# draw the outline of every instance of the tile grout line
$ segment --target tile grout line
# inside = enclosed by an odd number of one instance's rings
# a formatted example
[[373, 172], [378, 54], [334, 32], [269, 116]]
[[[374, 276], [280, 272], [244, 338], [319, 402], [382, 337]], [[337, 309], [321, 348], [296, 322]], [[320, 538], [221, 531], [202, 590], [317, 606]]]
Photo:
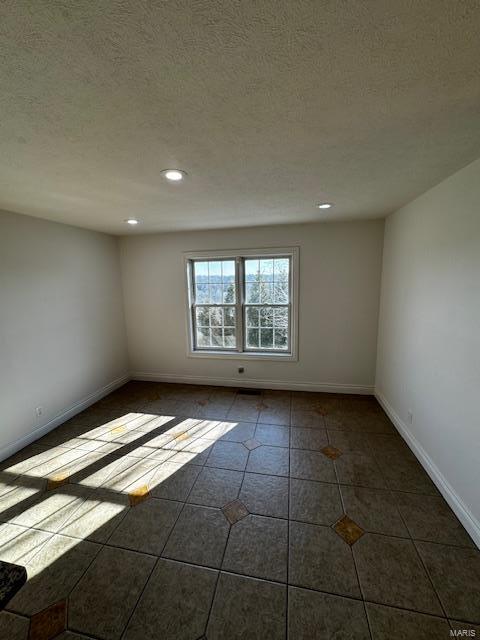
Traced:
[[[431, 577], [430, 573], [427, 568], [423, 560], [415, 543], [415, 540], [412, 536], [410, 529], [407, 524], [407, 523], [398, 506], [397, 501], [394, 496], [395, 506], [396, 510], [409, 536], [409, 539], [415, 551], [415, 553], [420, 562], [420, 563], [423, 568], [434, 593], [439, 603], [445, 618], [448, 620], [445, 608], [438, 592]], [[380, 473], [386, 482], [388, 488], [390, 488], [388, 481], [385, 476], [379, 464]], [[451, 623], [448, 621], [449, 625]]]
[[415, 552], [426, 574], [431, 585], [433, 591], [440, 605], [442, 611], [446, 619], [449, 620], [442, 600], [436, 588], [430, 573], [418, 549], [414, 539], [411, 537], [411, 542], [415, 550]]
[[[291, 429], [290, 427], [289, 432], [288, 468], [287, 489], [287, 515], [288, 519], [287, 526], [287, 577], [286, 596], [285, 625], [285, 639], [288, 640], [289, 636], [289, 593], [290, 589], [289, 585], [290, 575], [290, 524], [291, 521], [290, 516], [290, 496], [291, 474], [291, 444], [292, 436]], [[290, 398], [290, 425], [292, 421], [292, 406], [291, 395]]]
[[[402, 521], [408, 534], [408, 537], [396, 536], [389, 536], [388, 534], [372, 532], [375, 535], [380, 535], [386, 537], [392, 537], [410, 540], [414, 545], [416, 552], [423, 567], [429, 578], [434, 592], [437, 597], [444, 615], [444, 617], [422, 611], [418, 611], [414, 609], [408, 609], [394, 605], [387, 605], [384, 603], [377, 603], [383, 606], [403, 610], [415, 612], [421, 615], [429, 615], [444, 620], [449, 620], [443, 607], [443, 604], [433, 584], [433, 582], [427, 569], [421, 557], [417, 548], [416, 542], [421, 540], [413, 538], [411, 533], [405, 522], [400, 512], [399, 515]], [[104, 547], [107, 546], [110, 548], [117, 548], [109, 543], [113, 534], [121, 524], [121, 523], [131, 509], [127, 507], [121, 520], [115, 527], [114, 531], [110, 534], [104, 543], [93, 543], [100, 547], [96, 554], [84, 572], [77, 581], [67, 597], [67, 600], [73, 591], [77, 586], [79, 582], [83, 577]], [[150, 580], [151, 575], [162, 556], [158, 556], [147, 579], [143, 589], [138, 599], [126, 624], [122, 637], [125, 633], [131, 618], [136, 610], [139, 602]], [[378, 489], [366, 485], [365, 488], [375, 490], [387, 491], [392, 494], [399, 493], [404, 493], [408, 495], [427, 496], [431, 495], [412, 491], [407, 492], [390, 488], [388, 482], [386, 488]], [[213, 605], [221, 571], [225, 555], [231, 530], [231, 526], [230, 526], [222, 557], [222, 561], [217, 577], [214, 596], [212, 599], [209, 615], [207, 621], [207, 625]], [[173, 525], [162, 550], [162, 553], [181, 514], [187, 504], [187, 501], [191, 493], [196, 482], [196, 479], [192, 485]], [[289, 472], [287, 476], [288, 488], [288, 523], [290, 523], [290, 484], [291, 480], [290, 467], [290, 456], [292, 449], [290, 440], [289, 442], [288, 450], [289, 452]], [[338, 481], [334, 483], [323, 483], [326, 484], [334, 484], [338, 487], [344, 511], [345, 513], [345, 506], [341, 488], [344, 486], [363, 486], [361, 485], [350, 485], [340, 484], [335, 463], [334, 465], [335, 475]], [[382, 433], [374, 432], [364, 432], [348, 430], [341, 430], [331, 429], [331, 431], [341, 433], [354, 433], [360, 436], [383, 435]], [[288, 525], [287, 542], [287, 590], [287, 636], [288, 634], [288, 596], [289, 576], [288, 572], [289, 562], [289, 527]], [[70, 538], [77, 539], [73, 536], [62, 534], [60, 530], [53, 532], [46, 532], [51, 534], [35, 554], [40, 553], [44, 545], [48, 544], [54, 536], [58, 535]], [[250, 457], [250, 451], [247, 456], [247, 462], [242, 474], [242, 481], [238, 490], [237, 496], [239, 496], [243, 486], [244, 481], [246, 477], [248, 461]], [[358, 581], [362, 595], [359, 600], [363, 602], [366, 611], [365, 603], [367, 602], [363, 594], [360, 583], [354, 555], [352, 551]], [[434, 544], [447, 546], [455, 548], [470, 548], [447, 543], [447, 544], [439, 542], [425, 541]], [[256, 433], [259, 424], [271, 424], [269, 423], [260, 423], [261, 413], [259, 411], [255, 425], [255, 429], [254, 433]], [[205, 461], [204, 463], [198, 463], [198, 465], [201, 469], [210, 468], [215, 468], [222, 469], [222, 467], [207, 466]], [[253, 472], [247, 472], [265, 476], [282, 477], [275, 474], [269, 474]], [[258, 578], [249, 575], [233, 572], [234, 575], [244, 575], [252, 579], [262, 580]], [[192, 564], [196, 566], [207, 568], [203, 565], [195, 565], [195, 563], [188, 563], [177, 560], [172, 560], [175, 562], [179, 562], [183, 564]], [[354, 600], [358, 599], [339, 594], [332, 594], [332, 595], [344, 598], [350, 598]], [[273, 580], [264, 580], [267, 582], [282, 584], [281, 582]], [[314, 431], [318, 431], [318, 429], [307, 427], [302, 428]], [[74, 514], [73, 514], [67, 518], [66, 523], [70, 522]], [[290, 398], [290, 416], [292, 413], [292, 401]], [[378, 453], [373, 456], [376, 462], [378, 463]], [[320, 481], [313, 480], [301, 479], [308, 482], [318, 482]], [[329, 440], [329, 430], [324, 428], [327, 433], [327, 440]], [[26, 530], [36, 529], [36, 527], [25, 527]], [[144, 553], [131, 549], [127, 549], [128, 551], [132, 551], [143, 554]], [[272, 424], [271, 426], [285, 427], [283, 425], [276, 425]], [[69, 450], [80, 449], [79, 446], [73, 448]], [[320, 590], [314, 589], [309, 589], [309, 590], [317, 592]], [[205, 418], [191, 418], [194, 419], [205, 420]], [[383, 472], [380, 467], [380, 473], [383, 478]], [[78, 539], [91, 542], [84, 538], [80, 538]], [[369, 622], [368, 617], [368, 613], [366, 610], [367, 622]], [[291, 426], [289, 436], [292, 433], [291, 428], [297, 428]], [[280, 446], [274, 444], [272, 445], [264, 445], [267, 446]], [[160, 466], [164, 463], [162, 461], [156, 468]], [[397, 454], [396, 452], [392, 452], [392, 456]], [[397, 512], [399, 512], [399, 509], [395, 504]], [[270, 518], [275, 518], [275, 516], [267, 516]], [[144, 554], [149, 555], [155, 557], [154, 554]], [[233, 398], [236, 398], [237, 394], [236, 392]], [[220, 422], [226, 419], [218, 419]], [[308, 589], [308, 588], [299, 586], [303, 589]], [[470, 622], [466, 622], [466, 624], [474, 624]], [[158, 498], [152, 496], [153, 500]], [[86, 451], [84, 453], [90, 453], [92, 452]], [[162, 498], [165, 500], [170, 500], [167, 498]], [[232, 400], [232, 404], [236, 401], [235, 400]], [[323, 420], [325, 424], [325, 418], [323, 417]], [[178, 500], [174, 502], [183, 502]], [[80, 504], [77, 509], [81, 508]], [[43, 529], [39, 529], [37, 530], [44, 531]], [[202, 507], [206, 505], [198, 505]], [[283, 520], [285, 518], [277, 518]], [[66, 526], [65, 523], [61, 527]], [[121, 549], [125, 547], [117, 547]], [[81, 502], [84, 504], [85, 500]]]
[[155, 562], [140, 594], [125, 625], [120, 639], [124, 638], [131, 620], [138, 606], [154, 571], [162, 558], [164, 561], [163, 554], [170, 538], [177, 523], [187, 504], [188, 499], [198, 478], [199, 474], [198, 473], [195, 479], [186, 495], [185, 500], [174, 521], [160, 553]]
[[[375, 489], [370, 486], [366, 485], [359, 485], [332, 483], [327, 484], [338, 484], [339, 487], [346, 486], [351, 486], [356, 487], [354, 486], [363, 487], [369, 489], [388, 492], [392, 494], [399, 493], [406, 493], [409, 495], [426, 495], [424, 494], [420, 494], [416, 492], [415, 493], [411, 492], [401, 492], [394, 490], [390, 489], [389, 487], [385, 488], [381, 488]], [[448, 546], [456, 547], [461, 548], [470, 548], [470, 545], [461, 545], [449, 543], [440, 543], [435, 541], [429, 540], [425, 540], [426, 542], [430, 542], [433, 544], [444, 544]], [[40, 530], [55, 534], [61, 533], [62, 527], [60, 529], [53, 532], [42, 528], [38, 526], [25, 527], [28, 528], [36, 529]], [[145, 475], [136, 480], [131, 484], [134, 484], [140, 480], [144, 477], [152, 473], [153, 470], [150, 470], [145, 473]], [[253, 473], [257, 475], [268, 475], [266, 476], [272, 475], [273, 477], [277, 477], [276, 474], [267, 474], [256, 472], [248, 472]], [[204, 469], [206, 465], [199, 462], [199, 463], [193, 466], [200, 466]], [[377, 535], [388, 535], [381, 532], [371, 531]], [[408, 538], [413, 538], [410, 533], [407, 526], [406, 529], [408, 534]], [[101, 489], [103, 485], [107, 482], [111, 473], [101, 486], [97, 487]], [[312, 482], [319, 482], [321, 481], [304, 479], [305, 481]], [[159, 468], [163, 463], [159, 463], [155, 467], [155, 469]], [[406, 538], [403, 536], [393, 535], [392, 537]], [[222, 467], [218, 467], [208, 466], [208, 468], [215, 468], [222, 469]], [[83, 487], [83, 485], [78, 485], [75, 483], [71, 483], [75, 486], [79, 486]], [[90, 488], [91, 492], [94, 492], [96, 488]], [[423, 541], [423, 538], [415, 538], [418, 540]], [[241, 443], [236, 442], [240, 445]], [[185, 464], [190, 464], [189, 462]], [[168, 499], [167, 497], [163, 499]], [[80, 504], [79, 508], [82, 506]], [[261, 513], [257, 515], [262, 515]], [[8, 522], [7, 520], [3, 522]], [[21, 524], [17, 526], [22, 526]], [[75, 537], [74, 535], [70, 537]]]
[[[48, 534], [50, 536], [40, 544], [44, 545], [51, 541], [52, 537], [58, 536], [75, 540], [83, 541], [98, 545], [107, 546], [114, 548], [120, 548], [134, 552], [159, 557], [155, 554], [115, 544], [110, 544], [110, 539], [118, 527], [129, 512], [131, 508], [127, 505], [125, 505], [124, 513], [119, 523], [108, 537], [105, 542], [99, 542], [92, 539], [81, 537], [66, 533], [61, 530], [53, 532], [49, 530], [43, 529], [38, 526], [32, 526], [28, 527], [14, 523], [13, 526], [23, 529], [23, 533], [27, 531], [37, 531]], [[449, 543], [437, 542], [420, 538], [413, 538], [410, 534], [407, 536], [400, 536], [397, 534], [388, 534], [368, 529], [364, 531], [374, 536], [392, 538], [399, 540], [406, 540], [414, 542], [423, 542], [434, 545], [448, 547], [453, 549], [470, 550], [475, 550], [473, 547], [456, 545]], [[320, 527], [331, 528], [332, 524], [314, 522], [292, 518], [286, 518], [279, 516], [266, 515], [263, 513], [249, 512], [250, 515], [289, 522], [290, 521]], [[163, 497], [152, 496], [148, 499], [171, 502], [205, 508], [215, 510], [221, 510], [221, 508], [215, 506], [192, 502], [185, 502], [181, 500]], [[336, 485], [332, 483], [325, 483], [335, 487]], [[285, 476], [271, 476], [280, 478]], [[306, 481], [309, 482], [318, 482], [316, 481]], [[258, 475], [266, 475], [264, 474], [255, 474]], [[12, 524], [7, 522], [4, 524]], [[32, 558], [36, 556], [36, 552]]]
[[[422, 542], [428, 542], [432, 544], [436, 544], [456, 548], [461, 548], [468, 549], [472, 548], [471, 545], [461, 545], [450, 543], [433, 541], [421, 538], [413, 538], [405, 522], [405, 528], [407, 532], [408, 536], [400, 536], [397, 534], [385, 534], [385, 533], [372, 530], [368, 530], [369, 533], [380, 536], [393, 537], [395, 538], [416, 540]], [[44, 529], [40, 526], [36, 525], [27, 526], [15, 523], [11, 523], [15, 526], [18, 526], [26, 530], [30, 529], [37, 530], [53, 535], [61, 535], [72, 538], [76, 538], [78, 537], [63, 533], [63, 526], [68, 526], [69, 518], [66, 523], [58, 530], [52, 531], [48, 529]], [[350, 487], [357, 487], [386, 492], [395, 494], [400, 492], [393, 491], [390, 489], [375, 489], [371, 487], [365, 487], [362, 485], [348, 485], [333, 483], [327, 483], [322, 481], [301, 479], [308, 482], [323, 484], [330, 484], [341, 487], [345, 486]], [[285, 477], [283, 476], [278, 476], [274, 474], [267, 474], [255, 472], [247, 472], [256, 475], [263, 475], [275, 477]], [[221, 470], [232, 470], [230, 469], [224, 469], [220, 467], [205, 467], [200, 465], [203, 468], [217, 468]], [[267, 516], [270, 517], [274, 517], [280, 519], [286, 519], [278, 516]], [[422, 495], [424, 494], [410, 493], [407, 495]], [[90, 488], [91, 493], [94, 493], [95, 488]], [[298, 520], [298, 522], [304, 522], [308, 524], [308, 521]], [[313, 523], [321, 526], [325, 523]], [[182, 502], [182, 500], [174, 500], [174, 502]], [[48, 538], [43, 544], [47, 544], [49, 540]], [[128, 513], [128, 507], [124, 515], [124, 516]], [[209, 506], [207, 505], [197, 504], [200, 506]], [[154, 499], [160, 499], [153, 496], [151, 497]], [[255, 515], [266, 515], [264, 514], [256, 514], [252, 512]], [[169, 498], [161, 498], [165, 500], [169, 500]], [[152, 472], [148, 471], [146, 475]], [[79, 487], [84, 485], [75, 485]], [[4, 521], [5, 523], [9, 523], [9, 521]], [[138, 481], [134, 481], [133, 485]], [[194, 505], [198, 503], [190, 503]], [[156, 468], [160, 467], [161, 463]], [[141, 476], [140, 481], [144, 476]], [[80, 508], [83, 505], [79, 505]], [[328, 524], [323, 526], [329, 526]], [[192, 465], [195, 466], [200, 466], [198, 465]], [[77, 538], [80, 539], [85, 539], [83, 538]], [[402, 517], [402, 522], [404, 521]]]
[[128, 629], [129, 624], [132, 618], [136, 611], [142, 597], [149, 583], [154, 571], [159, 563], [161, 558], [157, 557], [150, 571], [143, 587], [140, 591], [139, 595], [126, 622], [120, 635], [120, 639], [123, 639]]
[[[233, 525], [229, 523], [229, 528], [226, 539], [225, 544], [222, 555], [216, 578], [213, 594], [205, 624], [203, 635], [207, 636], [206, 635], [211, 616], [217, 595], [220, 578], [222, 571], [223, 564], [232, 528]], [[241, 483], [237, 492], [237, 500], [240, 495], [243, 486], [243, 482], [245, 475], [245, 471], [244, 469]], [[246, 468], [250, 454], [250, 450], [246, 450], [248, 451], [245, 467]], [[234, 398], [232, 402], [232, 407], [237, 395], [236, 392]]]
[[[361, 600], [363, 604], [363, 608], [367, 625], [371, 640], [373, 640], [373, 635], [368, 615], [367, 608], [365, 602], [365, 596], [362, 587], [359, 573], [353, 549], [353, 545], [349, 545], [351, 557], [352, 559], [358, 586], [361, 596]], [[344, 515], [347, 515], [344, 499], [340, 486], [338, 483], [338, 489]], [[333, 462], [334, 466], [335, 473], [338, 482], [338, 477], [337, 468], [334, 460]]]
[[[282, 586], [290, 586], [314, 593], [322, 593], [330, 596], [358, 602], [363, 602], [363, 598], [337, 592], [315, 589], [300, 584], [292, 583], [288, 584], [274, 579], [268, 579], [239, 573], [233, 570], [223, 571], [218, 570], [217, 568], [192, 562], [187, 562], [171, 558], [164, 558], [158, 557], [157, 559], [180, 564], [228, 574], [262, 582], [270, 583]], [[370, 604], [374, 604], [400, 611], [406, 611], [435, 618], [441, 620], [448, 620], [447, 616], [443, 616], [429, 612], [409, 608], [391, 604], [386, 604], [383, 602], [369, 599], [364, 602]], [[18, 616], [27, 617], [29, 616], [8, 608], [4, 610]], [[478, 623], [466, 620], [460, 620], [454, 619], [465, 624], [474, 625]], [[117, 547], [143, 555], [152, 555], [134, 551], [122, 547]]]
[[93, 564], [104, 547], [104, 544], [94, 543], [90, 543], [98, 546], [98, 549], [84, 570], [74, 584], [68, 593], [66, 597], [66, 629], [70, 628], [69, 627], [70, 599], [73, 592], [85, 575], [89, 569]]
[[[66, 631], [70, 633], [79, 634], [80, 636], [80, 640], [105, 640], [105, 639], [101, 637], [91, 633], [90, 631], [88, 635], [86, 635], [83, 631], [67, 628]], [[51, 640], [54, 640], [59, 637], [61, 637], [61, 634], [60, 636], [56, 636]]]
[[[74, 588], [79, 584], [80, 580], [86, 573], [104, 547], [113, 548], [107, 544], [110, 539], [123, 520], [132, 507], [128, 507], [125, 511], [125, 514], [112, 533], [108, 537], [106, 541], [102, 544], [99, 550], [90, 563], [83, 574], [75, 584], [75, 585], [69, 593], [67, 600], [67, 627], [68, 629], [69, 600]], [[143, 588], [140, 593], [139, 596], [125, 625], [122, 632], [121, 637], [123, 637], [126, 631], [132, 617], [144, 592], [152, 574], [161, 557], [162, 556], [158, 556], [153, 564]], [[173, 524], [168, 537], [162, 549], [162, 554], [172, 531], [185, 506], [186, 502], [185, 502]], [[101, 486], [102, 486], [110, 479], [111, 475], [109, 475], [105, 481]], [[161, 463], [154, 468], [159, 467]]]

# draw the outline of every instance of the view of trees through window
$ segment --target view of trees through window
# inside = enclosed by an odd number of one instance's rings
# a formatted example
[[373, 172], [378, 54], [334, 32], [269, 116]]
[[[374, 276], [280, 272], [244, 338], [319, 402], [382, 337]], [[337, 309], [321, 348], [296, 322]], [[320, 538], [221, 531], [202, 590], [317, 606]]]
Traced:
[[218, 261], [194, 261], [195, 308], [196, 344], [199, 348], [229, 349], [236, 349], [236, 307], [235, 260], [220, 260]]
[[245, 259], [244, 263], [245, 281], [245, 315], [246, 349], [272, 350], [288, 350], [289, 258], [269, 258], [267, 259]]
[[242, 350], [267, 351], [289, 351], [290, 261], [288, 257], [267, 258], [243, 258], [242, 263], [240, 286], [241, 291], [236, 290], [236, 276], [237, 262], [232, 259], [193, 261], [193, 317], [196, 349], [239, 350], [239, 334], [237, 316], [237, 304], [241, 306], [244, 331]]

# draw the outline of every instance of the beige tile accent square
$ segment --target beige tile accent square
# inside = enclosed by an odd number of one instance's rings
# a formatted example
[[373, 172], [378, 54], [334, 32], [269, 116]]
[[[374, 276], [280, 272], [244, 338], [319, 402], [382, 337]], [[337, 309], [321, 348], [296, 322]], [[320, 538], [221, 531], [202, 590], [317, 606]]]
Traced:
[[209, 401], [205, 399], [199, 399], [201, 400], [197, 400], [197, 404], [201, 406], [205, 406], [207, 405]]
[[175, 441], [178, 442], [180, 442], [186, 440], [190, 438], [190, 435], [186, 432], [182, 432], [175, 437]]
[[46, 486], [47, 491], [53, 490], [59, 487], [68, 483], [69, 481], [69, 476], [66, 474], [58, 474], [53, 476], [47, 480], [47, 488]]
[[116, 427], [112, 429], [111, 428], [111, 433], [114, 434], [121, 434], [125, 432], [126, 431], [126, 427], [124, 425], [120, 425]]
[[29, 640], [50, 640], [66, 629], [66, 600], [62, 600], [58, 602], [32, 616], [31, 621], [29, 635]]
[[341, 519], [337, 521], [333, 527], [335, 531], [347, 544], [351, 546], [361, 538], [365, 534], [364, 530], [347, 515], [344, 515]]
[[260, 442], [252, 438], [251, 438], [242, 442], [242, 443], [248, 450], [252, 450], [262, 445], [261, 444]]
[[236, 499], [223, 507], [222, 511], [228, 521], [233, 525], [240, 520], [246, 517], [249, 513], [249, 512], [245, 505], [240, 500]]
[[132, 507], [142, 502], [150, 497], [150, 493], [148, 485], [141, 485], [132, 491], [128, 493], [129, 498], [129, 502]]
[[321, 451], [325, 456], [332, 460], [336, 459], [342, 455], [342, 452], [337, 448], [329, 445], [322, 448]]

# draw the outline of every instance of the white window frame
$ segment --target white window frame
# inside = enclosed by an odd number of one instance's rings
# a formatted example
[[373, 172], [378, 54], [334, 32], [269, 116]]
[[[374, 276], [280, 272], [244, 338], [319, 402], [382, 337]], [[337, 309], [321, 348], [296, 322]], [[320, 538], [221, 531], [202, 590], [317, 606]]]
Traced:
[[[204, 358], [245, 360], [298, 361], [298, 304], [299, 282], [299, 247], [274, 247], [266, 248], [231, 250], [222, 250], [187, 252], [183, 254], [184, 259], [186, 311], [187, 357]], [[257, 258], [261, 259], [271, 257], [289, 257], [291, 262], [290, 275], [290, 293], [289, 314], [290, 348], [289, 352], [261, 351], [243, 350], [244, 338], [244, 316], [243, 283], [239, 282], [239, 269], [236, 269], [236, 290], [241, 295], [237, 295], [237, 350], [211, 350], [203, 348], [195, 349], [192, 290], [192, 275], [191, 266], [193, 260], [209, 260], [232, 259], [241, 260], [245, 258]]]

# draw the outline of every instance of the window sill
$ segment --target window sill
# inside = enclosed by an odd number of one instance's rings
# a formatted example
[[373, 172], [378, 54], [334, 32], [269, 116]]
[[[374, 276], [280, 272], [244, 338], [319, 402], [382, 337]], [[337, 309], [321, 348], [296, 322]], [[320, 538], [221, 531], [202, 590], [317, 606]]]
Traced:
[[188, 357], [193, 358], [221, 359], [250, 361], [254, 360], [291, 362], [298, 361], [297, 356], [291, 353], [266, 353], [244, 352], [234, 352], [230, 353], [211, 351], [189, 351]]

